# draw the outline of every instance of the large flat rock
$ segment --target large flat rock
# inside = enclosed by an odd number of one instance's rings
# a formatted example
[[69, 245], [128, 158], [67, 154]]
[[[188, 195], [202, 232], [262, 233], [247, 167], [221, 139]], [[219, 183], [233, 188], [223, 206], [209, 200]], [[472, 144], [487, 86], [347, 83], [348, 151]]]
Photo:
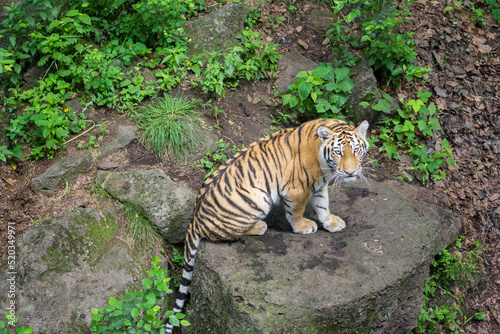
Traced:
[[264, 236], [244, 238], [233, 243], [215, 243], [204, 241], [198, 254], [188, 313], [192, 328], [184, 331], [191, 333], [345, 333], [358, 332], [403, 333], [415, 327], [421, 308], [422, 291], [428, 272], [428, 261], [443, 248], [455, 240], [461, 226], [460, 219], [448, 209], [444, 198], [420, 188], [391, 182], [365, 184], [361, 182], [330, 190], [332, 212], [342, 217], [348, 225], [343, 232], [331, 233], [321, 229], [313, 235], [298, 235], [293, 233], [281, 214], [275, 213], [268, 218], [270, 228]]

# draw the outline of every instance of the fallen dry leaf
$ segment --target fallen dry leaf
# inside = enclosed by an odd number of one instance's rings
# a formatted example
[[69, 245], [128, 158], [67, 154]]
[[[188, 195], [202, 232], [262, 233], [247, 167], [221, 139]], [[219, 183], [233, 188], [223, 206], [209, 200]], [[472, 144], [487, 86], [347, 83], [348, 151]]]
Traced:
[[14, 186], [16, 182], [17, 181], [11, 178], [4, 178], [5, 182], [7, 182], [10, 186]]
[[308, 44], [304, 41], [300, 39], [299, 38], [298, 42], [303, 48], [307, 50], [308, 48]]

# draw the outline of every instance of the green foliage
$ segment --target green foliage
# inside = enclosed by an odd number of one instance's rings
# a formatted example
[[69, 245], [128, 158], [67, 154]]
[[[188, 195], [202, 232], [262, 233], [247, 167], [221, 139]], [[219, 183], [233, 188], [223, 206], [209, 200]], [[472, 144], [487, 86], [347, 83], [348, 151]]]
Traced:
[[130, 113], [139, 127], [140, 133], [140, 140], [146, 148], [152, 150], [156, 156], [161, 158], [168, 157], [172, 157], [180, 159], [185, 157], [185, 153], [193, 150], [200, 140], [196, 133], [195, 125], [200, 123], [201, 117], [201, 113], [198, 108], [198, 101], [189, 98], [181, 95], [173, 96], [167, 96], [153, 104], [149, 104]]
[[334, 68], [329, 64], [322, 64], [311, 71], [302, 71], [297, 74], [298, 79], [295, 84], [288, 86], [292, 93], [283, 95], [283, 105], [292, 111], [297, 118], [310, 119], [319, 117], [340, 118], [344, 117], [339, 113], [348, 98], [348, 94], [354, 86], [350, 77], [350, 72], [348, 68]]
[[158, 266], [159, 259], [156, 255], [152, 267], [148, 273], [150, 278], [144, 278], [142, 281], [143, 290], [135, 292], [129, 292], [120, 300], [113, 297], [109, 298], [107, 307], [99, 309], [95, 308], [91, 309], [93, 315], [90, 328], [91, 333], [165, 333], [165, 317], [173, 326], [188, 326], [191, 324], [186, 320], [184, 320], [184, 314], [178, 313], [174, 315], [171, 310], [165, 313], [161, 312], [165, 302], [166, 295], [173, 292], [168, 285], [170, 278], [167, 278], [167, 271]]
[[500, 23], [500, 1], [498, 0], [486, 0], [486, 3], [488, 6], [489, 11], [491, 12], [495, 20]]
[[87, 12], [92, 16], [98, 16], [98, 26], [108, 34], [107, 38], [111, 40], [115, 39], [122, 40], [127, 37], [140, 42], [153, 45], [159, 44], [161, 45], [174, 44], [183, 39], [183, 30], [179, 27], [188, 17], [196, 14], [197, 10], [204, 9], [203, 1], [197, 0], [185, 0], [181, 1], [175, 0], [145, 0], [141, 1], [121, 0], [106, 1], [102, 0], [98, 1], [91, 1], [88, 7]]
[[277, 45], [262, 42], [259, 37], [260, 33], [248, 30], [244, 30], [241, 35], [237, 37], [240, 41], [237, 45], [227, 51], [225, 55], [219, 52], [196, 56], [192, 61], [191, 70], [199, 77], [198, 81], [201, 85], [203, 91], [210, 92], [214, 92], [220, 96], [225, 96], [225, 87], [236, 88], [240, 79], [253, 80], [258, 80], [267, 77], [272, 77], [276, 74], [278, 60], [281, 56], [276, 51]]
[[[32, 328], [26, 328], [21, 326], [16, 328], [16, 334], [28, 334], [33, 333], [34, 329]], [[9, 329], [5, 329], [5, 323], [1, 321], [0, 322], [0, 334], [9, 334], [11, 333]]]
[[39, 82], [39, 86], [19, 93], [17, 90], [13, 90], [13, 96], [5, 100], [7, 104], [12, 110], [22, 103], [26, 103], [23, 114], [19, 115], [11, 120], [11, 124], [7, 127], [8, 132], [7, 135], [15, 144], [29, 144], [33, 149], [30, 154], [30, 157], [37, 159], [45, 156], [52, 157], [55, 151], [64, 146], [65, 139], [72, 133], [76, 133], [85, 127], [85, 116], [83, 113], [75, 114], [72, 109], [66, 108], [65, 103], [66, 99], [71, 95], [70, 85], [56, 74], [51, 74], [43, 80]]
[[16, 158], [22, 160], [24, 157], [22, 151], [22, 146], [20, 145], [15, 145], [12, 149], [8, 149], [7, 147], [2, 145], [1, 147], [0, 145], [0, 161], [6, 162], [12, 158]]
[[[412, 64], [417, 55], [414, 51], [414, 42], [411, 37], [413, 33], [406, 31], [398, 34], [399, 25], [406, 21], [411, 12], [406, 9], [398, 10], [393, 2], [381, 2], [377, 0], [335, 0], [334, 12], [339, 18], [327, 33], [332, 44], [340, 52], [342, 47], [346, 50], [344, 43], [349, 42], [355, 47], [364, 49], [371, 65], [378, 73], [392, 81], [398, 81], [404, 73], [409, 82], [413, 76], [426, 77], [425, 73], [431, 69], [416, 66]], [[346, 35], [347, 31], [352, 31], [348, 24], [357, 23], [362, 33], [353, 33]], [[354, 57], [350, 57], [346, 60], [350, 61]], [[348, 13], [343, 15], [342, 10]]]
[[[177, 288], [179, 287], [181, 282], [182, 276], [182, 270], [184, 263], [184, 257], [182, 253], [176, 248], [172, 246], [172, 253], [171, 257], [172, 259], [171, 268], [173, 272], [172, 277], [173, 286]], [[161, 252], [165, 252], [164, 248]]]
[[[483, 320], [487, 317], [484, 312], [478, 312], [469, 318], [465, 316], [458, 303], [463, 300], [464, 296], [458, 296], [453, 292], [455, 287], [464, 287], [471, 288], [476, 287], [480, 279], [480, 275], [484, 273], [484, 265], [481, 256], [483, 250], [477, 241], [472, 249], [467, 252], [462, 249], [462, 242], [465, 237], [461, 236], [457, 240], [454, 247], [450, 250], [443, 249], [435, 258], [431, 263], [431, 273], [424, 287], [423, 305], [415, 333], [442, 333], [443, 327], [452, 333], [463, 333], [462, 327], [471, 320]], [[452, 299], [453, 303], [447, 302], [441, 305], [436, 303], [437, 291], [442, 296], [447, 296]]]
[[[445, 171], [441, 166], [446, 162], [449, 166], [454, 166], [455, 162], [452, 156], [452, 151], [446, 138], [441, 141], [441, 150], [436, 150], [420, 143], [422, 139], [430, 138], [434, 137], [434, 130], [441, 129], [438, 119], [434, 116], [439, 112], [433, 103], [426, 104], [432, 93], [419, 91], [418, 95], [420, 99], [413, 99], [407, 102], [403, 110], [399, 109], [397, 115], [386, 120], [385, 125], [379, 128], [381, 132], [377, 139], [372, 139], [373, 144], [381, 141], [380, 151], [385, 151], [389, 158], [399, 159], [399, 155], [398, 150], [402, 149], [408, 152], [413, 161], [412, 166], [420, 175], [420, 181], [425, 184], [431, 176], [434, 180], [443, 179], [446, 175]], [[377, 110], [386, 109], [389, 103], [387, 94], [373, 108]]]
[[[221, 165], [225, 163], [228, 159], [228, 153], [235, 154], [241, 150], [235, 145], [231, 148], [229, 148], [230, 144], [224, 142], [222, 139], [217, 142], [217, 147], [211, 151], [207, 152], [205, 157], [199, 160], [199, 167], [209, 169], [209, 172], [205, 175], [204, 179], [206, 179]], [[242, 145], [242, 150], [244, 147]]]

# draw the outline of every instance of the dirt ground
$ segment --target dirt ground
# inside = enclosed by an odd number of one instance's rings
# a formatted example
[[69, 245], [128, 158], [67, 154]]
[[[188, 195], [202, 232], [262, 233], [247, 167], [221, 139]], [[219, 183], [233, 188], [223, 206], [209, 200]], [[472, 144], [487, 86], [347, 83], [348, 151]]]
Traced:
[[[448, 1], [417, 1], [410, 8], [413, 14], [403, 28], [414, 32], [418, 65], [433, 68], [427, 81], [414, 80], [409, 83], [403, 81], [399, 87], [381, 85], [380, 88], [405, 101], [415, 97], [419, 89], [433, 92], [432, 100], [442, 111], [439, 117], [442, 130], [439, 136], [450, 140], [457, 166], [448, 168], [446, 180], [427, 184], [428, 188], [444, 193], [462, 218], [465, 251], [473, 247], [478, 240], [484, 249], [486, 272], [477, 288], [469, 291], [457, 287], [457, 293], [465, 293], [463, 308], [467, 316], [484, 311], [488, 318], [483, 321], [470, 321], [463, 330], [472, 333], [500, 333], [500, 185], [499, 181], [500, 159], [500, 61], [498, 57], [500, 41], [499, 24], [489, 15], [485, 14], [489, 25], [485, 28], [478, 27], [467, 10], [444, 11]], [[100, 135], [101, 131], [97, 128], [70, 143], [54, 160], [26, 161], [18, 163], [14, 170], [11, 165], [0, 162], [0, 255], [5, 251], [7, 222], [16, 222], [16, 232], [20, 234], [31, 225], [76, 207], [98, 207], [103, 205], [94, 193], [94, 182], [97, 166], [66, 185], [53, 195], [34, 194], [29, 187], [32, 178], [41, 174], [58, 159], [81, 150], [77, 146], [79, 142], [87, 143], [90, 135]], [[209, 96], [186, 85], [177, 89], [204, 101], [204, 115], [210, 126], [217, 126], [221, 138], [232, 145], [248, 144], [264, 135], [271, 133], [283, 126], [277, 122], [279, 108], [273, 105], [280, 100], [274, 97], [275, 80], [242, 83], [235, 91], [228, 91], [227, 97], [209, 102]], [[317, 62], [331, 62], [336, 56], [324, 44], [325, 34], [310, 27], [306, 15], [316, 3], [299, 0], [295, 5], [298, 9], [294, 16], [288, 12], [288, 2], [271, 2], [262, 6], [262, 26], [257, 28], [267, 40], [279, 44], [278, 51], [282, 54], [297, 52]], [[118, 163], [117, 170], [161, 168], [176, 181], [186, 182], [196, 193], [207, 170], [198, 167], [196, 162], [161, 162], [145, 150], [136, 138], [126, 149], [109, 156], [107, 160]], [[87, 110], [87, 119], [91, 119], [97, 124], [107, 121], [103, 144], [115, 137], [117, 126], [130, 123], [129, 119], [113, 109]], [[374, 180], [395, 179], [403, 171], [413, 173], [408, 165], [388, 159], [372, 147], [367, 162], [375, 158], [379, 161], [377, 169], [371, 176]], [[268, 15], [285, 17], [283, 24], [272, 26], [267, 19]], [[216, 107], [224, 111], [216, 119], [208, 112]]]

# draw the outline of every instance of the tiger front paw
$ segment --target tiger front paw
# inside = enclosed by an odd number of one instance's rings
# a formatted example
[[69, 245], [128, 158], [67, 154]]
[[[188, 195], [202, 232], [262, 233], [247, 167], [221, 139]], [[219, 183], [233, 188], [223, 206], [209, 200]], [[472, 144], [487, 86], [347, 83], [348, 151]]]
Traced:
[[331, 214], [327, 217], [325, 222], [323, 222], [323, 226], [327, 231], [331, 232], [335, 232], [343, 230], [346, 226], [345, 222], [339, 217], [332, 214]]
[[316, 223], [309, 219], [303, 218], [298, 222], [292, 224], [292, 226], [294, 233], [303, 234], [311, 234], [316, 232], [318, 227]]

